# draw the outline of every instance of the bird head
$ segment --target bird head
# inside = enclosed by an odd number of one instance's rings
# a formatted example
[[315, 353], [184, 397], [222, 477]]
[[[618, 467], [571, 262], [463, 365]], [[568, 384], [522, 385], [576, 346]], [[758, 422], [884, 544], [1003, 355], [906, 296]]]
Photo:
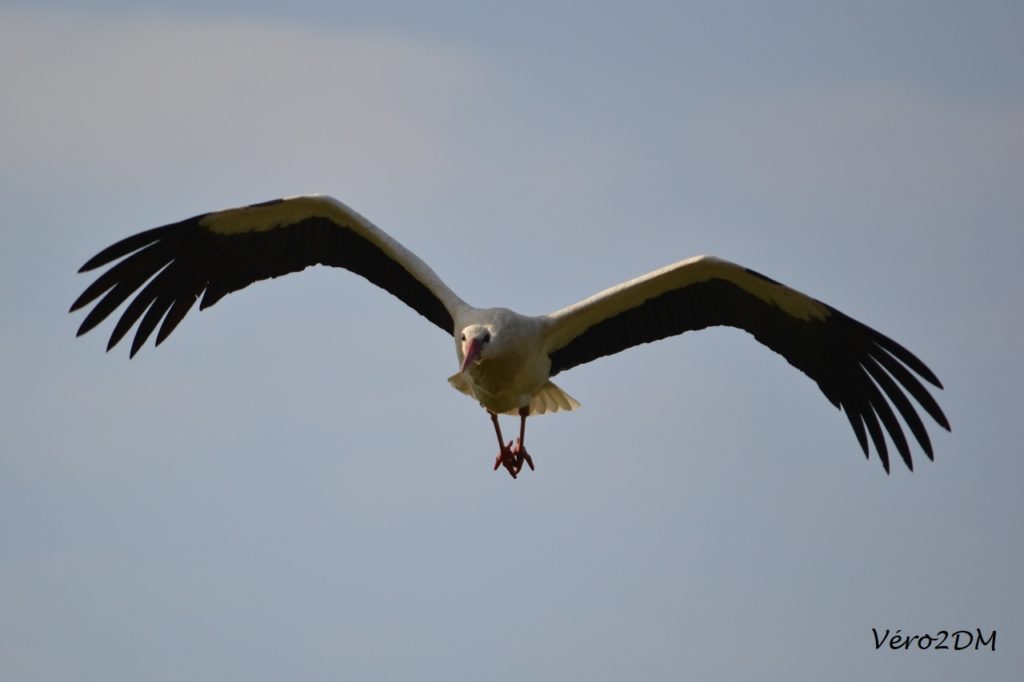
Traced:
[[474, 324], [466, 327], [462, 330], [460, 340], [460, 347], [462, 359], [460, 372], [464, 372], [471, 366], [478, 363], [483, 359], [485, 351], [492, 340], [493, 332], [490, 325]]

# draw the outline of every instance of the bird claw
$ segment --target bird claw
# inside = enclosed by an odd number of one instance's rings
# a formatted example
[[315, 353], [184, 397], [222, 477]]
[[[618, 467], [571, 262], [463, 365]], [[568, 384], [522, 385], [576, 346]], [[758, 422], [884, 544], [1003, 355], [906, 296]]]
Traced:
[[517, 472], [515, 468], [515, 456], [510, 452], [513, 444], [510, 440], [507, 445], [502, 445], [500, 450], [495, 460], [493, 469], [497, 471], [500, 466], [505, 466], [513, 478], [516, 478]]
[[514, 444], [510, 449], [514, 456], [517, 458], [518, 468], [521, 469], [524, 461], [529, 466], [530, 470], [535, 470], [534, 464], [532, 458], [521, 443], [521, 440], [517, 438]]
[[524, 461], [531, 470], [535, 470], [534, 464], [532, 458], [522, 445], [520, 439], [517, 438], [515, 442], [509, 441], [508, 444], [502, 447], [497, 456], [494, 465], [494, 470], [497, 470], [501, 465], [506, 468], [514, 480], [522, 469]]

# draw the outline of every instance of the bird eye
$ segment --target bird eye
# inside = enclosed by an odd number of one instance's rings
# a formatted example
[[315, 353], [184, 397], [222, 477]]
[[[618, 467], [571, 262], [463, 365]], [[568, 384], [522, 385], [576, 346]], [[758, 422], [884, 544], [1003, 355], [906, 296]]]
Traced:
[[489, 342], [491, 338], [490, 333], [486, 332], [482, 339], [485, 344]]
[[464, 341], [466, 340], [466, 337], [464, 333], [461, 336], [461, 340]]

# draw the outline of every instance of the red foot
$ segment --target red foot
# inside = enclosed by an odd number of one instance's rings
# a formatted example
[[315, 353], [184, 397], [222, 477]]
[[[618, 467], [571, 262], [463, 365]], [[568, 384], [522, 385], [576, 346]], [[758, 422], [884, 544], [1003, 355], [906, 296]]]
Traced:
[[524, 460], [531, 470], [535, 470], [534, 464], [532, 458], [521, 443], [521, 440], [517, 438], [510, 451], [516, 456], [519, 469], [521, 469]]
[[495, 460], [494, 467], [495, 472], [501, 466], [505, 466], [512, 477], [516, 479], [518, 472], [518, 468], [516, 465], [516, 458], [511, 449], [513, 444], [510, 440], [507, 445], [502, 445], [500, 450]]
[[493, 470], [497, 470], [500, 466], [504, 466], [508, 471], [511, 476], [515, 479], [521, 471], [524, 462], [528, 465], [531, 470], [535, 470], [534, 464], [531, 457], [521, 443], [520, 439], [516, 439], [515, 443], [509, 440], [508, 444], [502, 447], [496, 458]]

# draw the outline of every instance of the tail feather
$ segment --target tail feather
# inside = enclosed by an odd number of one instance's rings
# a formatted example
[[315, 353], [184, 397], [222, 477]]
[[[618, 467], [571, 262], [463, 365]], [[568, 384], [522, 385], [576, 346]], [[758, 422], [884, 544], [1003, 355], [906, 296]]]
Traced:
[[[546, 381], [539, 391], [533, 396], [529, 405], [529, 416], [562, 411], [570, 411], [581, 406], [579, 402], [569, 395], [551, 381]], [[448, 378], [450, 385], [461, 392], [471, 397], [475, 397], [469, 384], [460, 372]], [[504, 413], [510, 415], [519, 416], [519, 408], [515, 408]]]
[[[579, 407], [581, 404], [552, 382], [548, 380], [532, 398], [529, 407], [529, 416], [538, 415], [550, 412], [569, 411]], [[519, 415], [518, 408], [506, 413], [512, 415]]]

